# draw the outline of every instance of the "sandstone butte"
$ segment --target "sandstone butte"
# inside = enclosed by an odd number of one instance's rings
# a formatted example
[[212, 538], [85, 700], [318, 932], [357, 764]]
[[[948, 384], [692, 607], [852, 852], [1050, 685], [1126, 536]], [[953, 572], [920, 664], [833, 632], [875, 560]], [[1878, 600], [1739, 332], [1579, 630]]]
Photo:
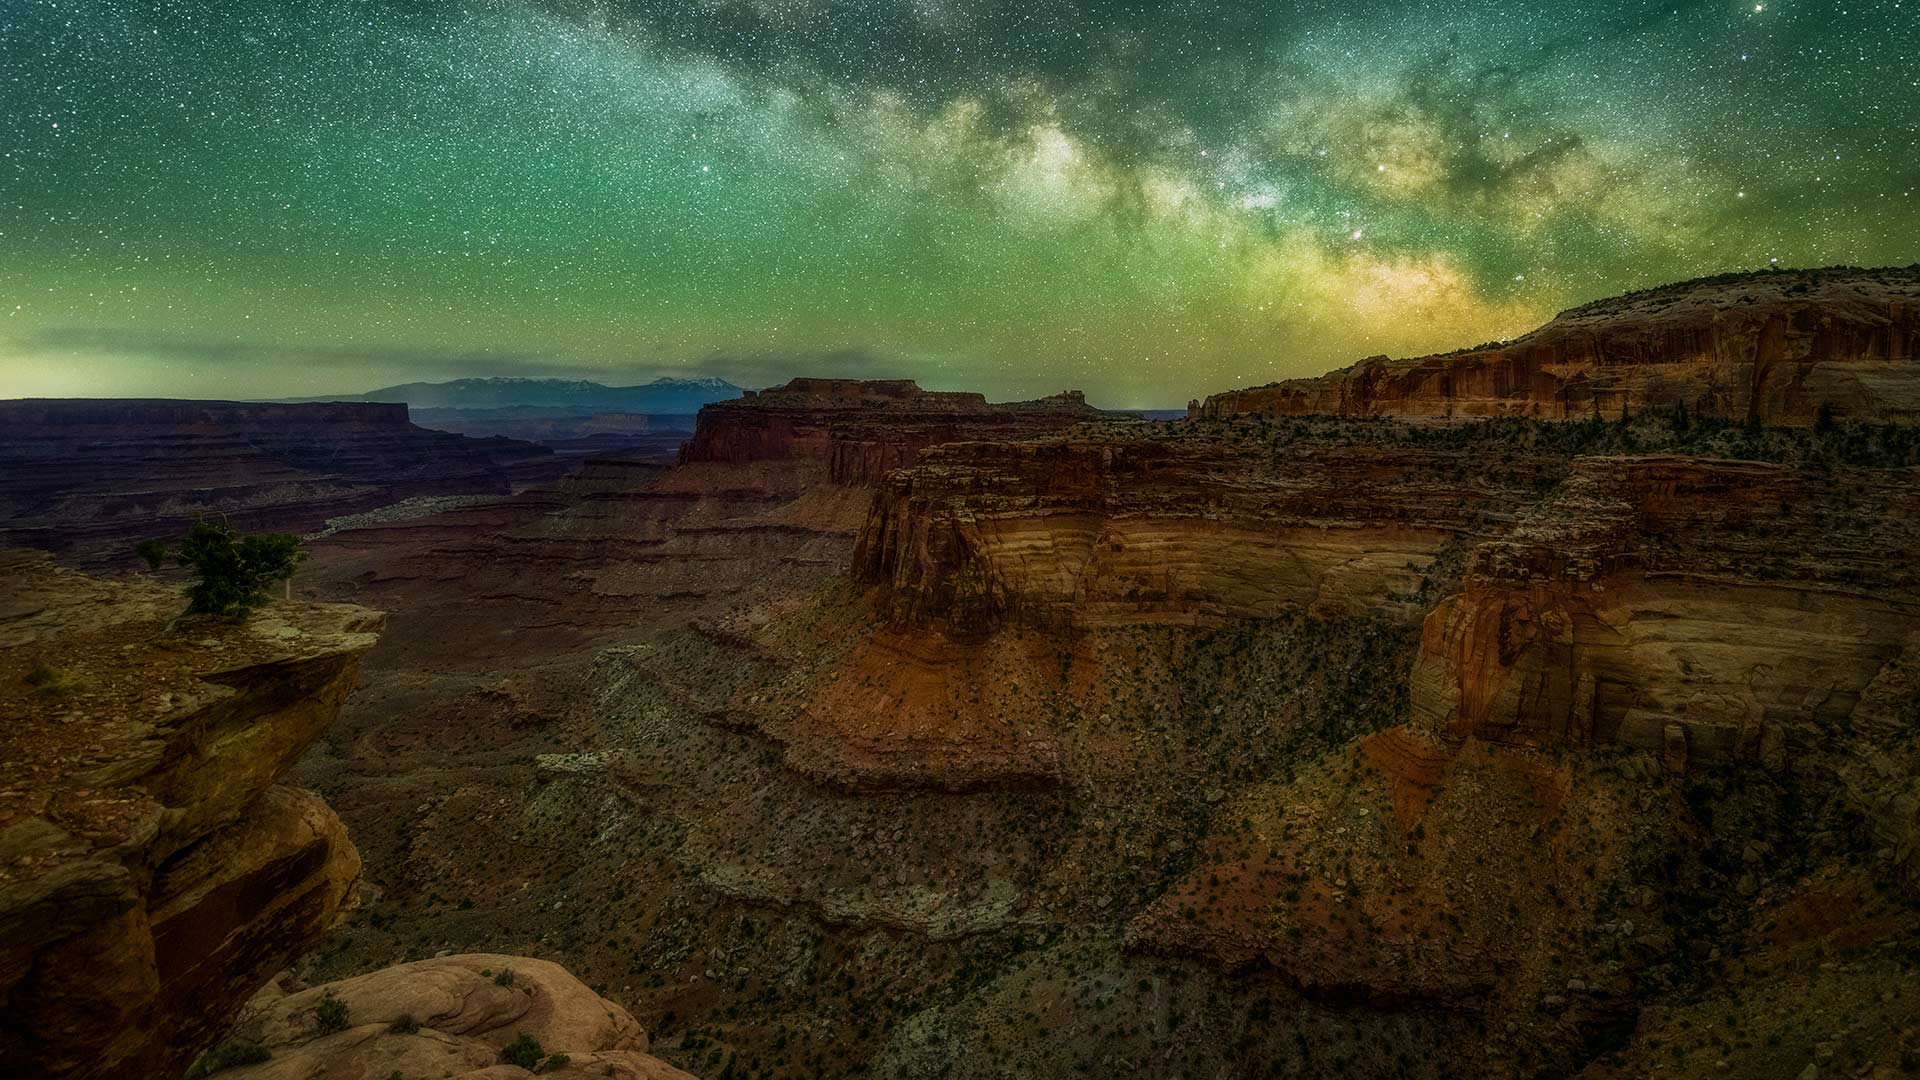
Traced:
[[702, 407], [693, 438], [682, 447], [680, 462], [742, 463], [807, 459], [824, 462], [833, 483], [870, 487], [890, 470], [912, 464], [919, 452], [935, 444], [977, 440], [1005, 441], [1060, 431], [1082, 423], [1138, 423], [1135, 416], [1105, 412], [1087, 404], [1081, 391], [1069, 391], [1032, 401], [989, 404], [980, 393], [927, 392], [910, 380], [859, 380], [796, 378], [783, 386], [747, 392], [743, 397]]
[[1324, 375], [1217, 394], [1190, 405], [1190, 415], [1214, 419], [1242, 416], [1319, 414], [1444, 419], [1525, 416], [1543, 419], [1617, 418], [1624, 412], [1682, 404], [1700, 414], [1775, 425], [1813, 424], [1825, 405], [1833, 415], [1862, 421], [1913, 422], [1920, 414], [1920, 266], [1866, 270], [1850, 268], [1731, 275], [1663, 286], [1574, 307], [1519, 339], [1407, 360], [1375, 356]]
[[[362, 863], [340, 820], [320, 797], [279, 782], [294, 761], [334, 720], [383, 624], [380, 613], [344, 604], [274, 603], [243, 622], [180, 618], [180, 591], [144, 578], [98, 579], [55, 566], [42, 555], [0, 550], [0, 573], [9, 583], [0, 614], [0, 847], [0, 1060], [11, 1077], [177, 1076], [223, 1031], [237, 1009], [325, 933], [352, 902]], [[547, 961], [491, 956], [427, 961], [258, 1004], [249, 1012], [257, 1042], [275, 1056], [244, 1075], [329, 1076], [374, 1060], [495, 1076], [529, 1075], [500, 1063], [500, 1048], [523, 1031], [544, 1039], [549, 1052], [575, 1051], [581, 1067], [631, 1080], [676, 1080], [686, 1075], [644, 1054], [647, 1039], [632, 1018]], [[323, 995], [346, 999], [361, 1020], [403, 1010], [420, 1017], [422, 1034], [402, 1036], [360, 1026], [320, 1039], [312, 1024], [312, 1002]], [[477, 975], [482, 966], [519, 972], [511, 987]]]

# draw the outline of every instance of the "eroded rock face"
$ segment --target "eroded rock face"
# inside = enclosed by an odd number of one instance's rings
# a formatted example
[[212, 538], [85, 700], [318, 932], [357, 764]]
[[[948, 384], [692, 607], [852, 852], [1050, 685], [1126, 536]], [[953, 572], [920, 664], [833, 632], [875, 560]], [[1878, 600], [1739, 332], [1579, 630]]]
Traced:
[[[1676, 791], [1647, 792], [1644, 784], [1579, 758], [1562, 759], [1485, 744], [1448, 745], [1399, 726], [1362, 738], [1306, 768], [1292, 781], [1259, 786], [1230, 809], [1227, 819], [1247, 826], [1219, 829], [1204, 843], [1192, 873], [1146, 909], [1128, 929], [1137, 948], [1210, 956], [1231, 967], [1265, 964], [1316, 997], [1517, 1009], [1524, 1014], [1538, 994], [1562, 992], [1570, 976], [1586, 986], [1564, 1018], [1581, 1023], [1615, 1014], [1632, 991], [1634, 966], [1673, 944], [1652, 892], [1622, 891], [1619, 883], [1645, 879], [1661, 863], [1687, 873], [1685, 856], [1703, 841]], [[1601, 957], [1624, 943], [1639, 951], [1608, 966]], [[1648, 940], [1623, 943], [1615, 929], [1624, 921]], [[1600, 921], [1609, 924], [1605, 935], [1587, 934]]]
[[104, 581], [53, 568], [42, 556], [0, 555], [8, 590], [0, 610], [0, 786], [0, 1059], [26, 1077], [176, 1076], [222, 1025], [230, 1011], [330, 927], [359, 876], [360, 858], [333, 812], [318, 796], [276, 783], [302, 751], [331, 723], [381, 625], [379, 614], [346, 605], [275, 604], [242, 625], [204, 619], [172, 625], [184, 602], [176, 589], [145, 580]]
[[1469, 563], [1465, 590], [1429, 614], [1413, 679], [1413, 724], [1433, 735], [1537, 746], [1581, 746], [1615, 742], [1660, 753], [1683, 772], [1688, 762], [1744, 761], [1779, 766], [1792, 747], [1850, 719], [1868, 686], [1903, 649], [1920, 597], [1914, 557], [1920, 553], [1920, 486], [1908, 471], [1842, 469], [1820, 474], [1763, 464], [1654, 456], [1581, 459], [1563, 491], [1504, 538], [1479, 547]]
[[1824, 404], [1837, 416], [1865, 421], [1912, 422], [1920, 411], [1920, 267], [1867, 270], [1844, 268], [1703, 279], [1603, 300], [1564, 312], [1544, 326], [1513, 341], [1447, 354], [1397, 360], [1378, 355], [1317, 378], [1297, 379], [1211, 396], [1191, 411], [1197, 416], [1338, 414], [1457, 419], [1519, 414], [1542, 419], [1618, 418], [1623, 412], [1682, 404], [1703, 414], [1782, 425], [1814, 423]]
[[[693, 1080], [687, 1074], [648, 1054], [648, 1035], [624, 1008], [599, 996], [557, 964], [532, 958], [491, 954], [465, 954], [403, 964], [291, 994], [264, 993], [234, 1025], [222, 1049], [245, 1046], [271, 1055], [265, 1060], [222, 1069], [216, 1074], [228, 1080], [302, 1080], [318, 1076], [502, 1078], [540, 1075], [628, 1080]], [[506, 1060], [502, 1052], [525, 1035], [539, 1047], [525, 1066]], [[330, 1031], [319, 1019], [323, 1006], [341, 1017]]]
[[1120, 438], [962, 444], [931, 450], [914, 469], [894, 473], [876, 500], [855, 552], [855, 574], [888, 587], [884, 602], [897, 623], [937, 625], [960, 637], [978, 637], [1005, 619], [1043, 628], [1158, 622], [1189, 623], [1270, 616], [1296, 606], [1335, 616], [1377, 612], [1417, 617], [1410, 595], [1444, 542], [1478, 527], [1487, 511], [1505, 511], [1528, 489], [1466, 472], [1456, 454], [1360, 445], [1299, 449], [1280, 455], [1261, 445], [1204, 437]]
[[45, 548], [86, 564], [125, 564], [138, 540], [179, 534], [199, 516], [221, 513], [238, 528], [304, 531], [320, 527], [326, 519], [429, 493], [505, 493], [518, 481], [556, 474], [565, 465], [546, 448], [508, 439], [475, 439], [413, 426], [403, 404], [357, 403], [270, 404], [161, 400], [25, 399], [0, 405], [0, 543]]
[[1088, 405], [1078, 390], [1032, 401], [994, 404], [977, 393], [927, 392], [908, 380], [869, 381], [797, 378], [787, 384], [702, 408], [694, 437], [681, 450], [681, 463], [735, 463], [810, 460], [826, 463], [831, 481], [846, 486], [873, 486], [887, 471], [909, 465], [929, 446], [956, 441], [1017, 439], [1057, 432], [1081, 423], [1127, 423], [1134, 417], [1105, 413]]

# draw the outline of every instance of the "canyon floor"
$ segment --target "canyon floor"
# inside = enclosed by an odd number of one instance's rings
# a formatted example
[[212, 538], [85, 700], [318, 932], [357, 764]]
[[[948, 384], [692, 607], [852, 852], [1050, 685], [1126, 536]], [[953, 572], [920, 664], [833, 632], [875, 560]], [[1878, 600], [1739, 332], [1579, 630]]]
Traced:
[[[1911, 903], [1913, 718], [1904, 554], [1913, 447], [1900, 429], [1794, 430], [1675, 424], [1665, 416], [1605, 424], [1498, 421], [1472, 429], [1317, 419], [1091, 428], [1016, 443], [937, 446], [883, 485], [836, 482], [828, 458], [727, 452], [674, 467], [599, 459], [553, 489], [343, 529], [316, 541], [299, 591], [387, 611], [387, 627], [341, 720], [295, 770], [346, 822], [366, 861], [361, 906], [295, 972], [313, 983], [451, 952], [519, 953], [558, 961], [653, 1033], [652, 1053], [698, 1076], [1895, 1076], [1920, 1066], [1919, 920]], [[1685, 637], [1781, 604], [1870, 643], [1857, 681], [1794, 713], [1769, 685], [1769, 724], [1822, 723], [1826, 750], [1784, 762], [1715, 751], [1724, 679], [1786, 664], [1705, 639], [1667, 648], [1701, 725], [1636, 745], [1633, 714], [1600, 737], [1432, 720], [1415, 697], [1455, 650], [1439, 611], [1488, 552], [1557, 523], [1606, 517], [1572, 497], [1623, 480], [1596, 461], [1652, 451], [1688, 454], [1660, 490], [1708, 485], [1693, 508], [1766, 500], [1759, 551], [1696, 542], [1668, 570], [1754, 591], [1741, 612], [1688, 607], [1595, 616]], [[1851, 550], [1892, 614], [1760, 593], [1798, 572], [1784, 560], [1819, 544]], [[1260, 550], [1243, 535], [1278, 528], [1330, 539]], [[1500, 662], [1524, 672], [1526, 649], [1506, 612]], [[1733, 457], [1763, 474], [1687, 479]], [[1574, 663], [1571, 630], [1547, 665]], [[1592, 592], [1639, 586], [1594, 576]]]

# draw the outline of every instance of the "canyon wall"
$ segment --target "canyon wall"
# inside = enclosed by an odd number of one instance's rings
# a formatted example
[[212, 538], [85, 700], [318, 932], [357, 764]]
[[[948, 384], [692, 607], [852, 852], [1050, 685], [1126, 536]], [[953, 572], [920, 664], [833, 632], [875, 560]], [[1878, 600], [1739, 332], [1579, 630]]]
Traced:
[[1412, 597], [1423, 571], [1449, 539], [1493, 527], [1532, 495], [1546, 460], [1526, 454], [1500, 474], [1464, 470], [1457, 453], [1359, 444], [1301, 446], [1280, 453], [1261, 443], [1203, 436], [1133, 437], [956, 444], [924, 452], [915, 467], [893, 473], [877, 495], [855, 550], [855, 576], [887, 586], [882, 603], [897, 623], [938, 626], [958, 636], [978, 636], [1006, 619], [1041, 628], [1144, 622], [1203, 622], [1271, 616], [1293, 606], [1333, 615], [1388, 611], [1415, 618]]
[[518, 484], [556, 474], [566, 464], [545, 448], [506, 439], [473, 439], [411, 425], [404, 405], [371, 403], [282, 404], [160, 400], [27, 399], [0, 403], [0, 542], [55, 551], [81, 563], [128, 562], [132, 542], [179, 534], [197, 517], [220, 514], [239, 528], [305, 531], [320, 527], [326, 519], [425, 494], [505, 493]]
[[926, 392], [907, 379], [869, 381], [796, 378], [787, 384], [702, 408], [693, 438], [681, 449], [682, 464], [807, 460], [824, 462], [831, 482], [845, 486], [874, 486], [887, 471], [911, 464], [924, 449], [941, 443], [972, 440], [1009, 440], [1055, 433], [1080, 423], [1126, 423], [1136, 418], [1093, 409], [1076, 390], [1033, 401], [993, 404], [977, 393]]
[[277, 781], [333, 720], [382, 624], [378, 613], [343, 605], [276, 604], [242, 625], [213, 619], [174, 624], [183, 602], [178, 590], [145, 580], [104, 581], [53, 568], [42, 556], [5, 552], [0, 568], [9, 585], [0, 602], [0, 702], [9, 721], [0, 731], [0, 1055], [16, 1077], [178, 1076], [223, 1026], [229, 1013], [330, 927], [360, 875], [360, 858], [332, 810], [316, 796]]
[[1881, 668], [1897, 656], [1920, 608], [1920, 484], [1910, 471], [1845, 469], [1818, 473], [1759, 463], [1651, 456], [1580, 459], [1565, 487], [1506, 536], [1478, 547], [1469, 563], [1464, 591], [1429, 614], [1413, 679], [1413, 724], [1436, 736], [1548, 746], [1582, 746], [1614, 742], [1703, 761], [1782, 761], [1790, 746], [1846, 721]]
[[1916, 267], [1767, 272], [1681, 283], [1600, 301], [1567, 311], [1518, 340], [1408, 360], [1375, 356], [1325, 375], [1213, 395], [1190, 409], [1196, 418], [1320, 414], [1446, 419], [1517, 415], [1553, 420], [1619, 417], [1625, 412], [1682, 405], [1700, 414], [1783, 425], [1814, 424], [1824, 407], [1835, 417], [1866, 421], [1920, 421], [1920, 268]]

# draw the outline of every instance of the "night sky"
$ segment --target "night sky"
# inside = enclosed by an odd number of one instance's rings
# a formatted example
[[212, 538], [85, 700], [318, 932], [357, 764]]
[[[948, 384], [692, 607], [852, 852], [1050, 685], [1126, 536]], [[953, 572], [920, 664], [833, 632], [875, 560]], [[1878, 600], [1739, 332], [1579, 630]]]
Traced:
[[1765, 265], [1888, 264], [1920, 260], [1920, 0], [1526, 2], [1010, 3], [932, 0], [597, 3], [0, 1], [0, 394], [260, 397], [362, 390], [417, 378], [549, 373], [617, 382], [712, 373], [754, 386], [795, 374], [896, 375], [1010, 399], [1081, 386], [1102, 406], [1170, 406], [1219, 389], [1323, 371], [1372, 353], [1411, 354], [1513, 336], [1574, 303], [1669, 280]]

